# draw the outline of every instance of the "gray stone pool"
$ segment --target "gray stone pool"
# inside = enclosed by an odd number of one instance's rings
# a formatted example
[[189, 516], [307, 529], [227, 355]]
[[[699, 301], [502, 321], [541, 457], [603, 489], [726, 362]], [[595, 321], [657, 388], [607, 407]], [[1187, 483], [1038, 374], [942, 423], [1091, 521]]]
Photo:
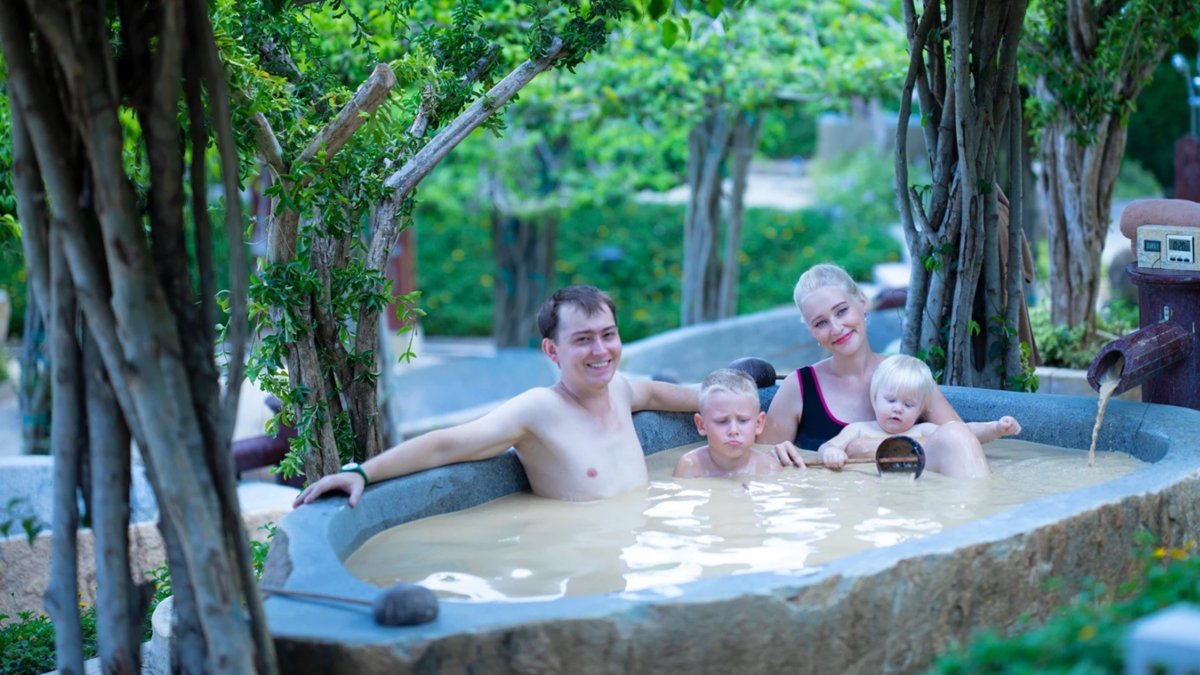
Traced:
[[[547, 602], [442, 603], [440, 617], [428, 625], [406, 628], [376, 627], [369, 612], [353, 606], [271, 597], [265, 605], [283, 673], [477, 672], [481, 673], [774, 672], [911, 672], [923, 668], [952, 641], [961, 641], [983, 626], [1013, 626], [1022, 615], [1043, 616], [1060, 600], [1044, 583], [1054, 577], [1067, 595], [1089, 577], [1111, 584], [1124, 580], [1136, 566], [1131, 554], [1138, 531], [1148, 530], [1173, 545], [1200, 530], [1200, 411], [1114, 400], [1108, 407], [1097, 450], [1125, 452], [1150, 463], [1146, 468], [1110, 483], [1053, 496], [920, 539], [854, 554], [799, 573], [759, 573], [703, 579], [680, 586], [679, 596], [620, 594], [567, 597]], [[475, 506], [528, 487], [522, 469], [511, 451], [489, 461], [447, 467], [371, 486], [358, 509], [347, 508], [344, 497], [327, 499], [290, 513], [279, 525], [263, 580], [270, 585], [372, 599], [379, 590], [350, 575], [341, 562], [376, 533], [415, 519]], [[1078, 449], [1084, 464], [1095, 413], [1095, 399], [946, 388], [947, 397], [967, 421], [1012, 414], [1022, 421], [1024, 440]], [[646, 454], [699, 440], [689, 414], [641, 413], [634, 418]], [[771, 388], [760, 391], [765, 403], [775, 394]]]

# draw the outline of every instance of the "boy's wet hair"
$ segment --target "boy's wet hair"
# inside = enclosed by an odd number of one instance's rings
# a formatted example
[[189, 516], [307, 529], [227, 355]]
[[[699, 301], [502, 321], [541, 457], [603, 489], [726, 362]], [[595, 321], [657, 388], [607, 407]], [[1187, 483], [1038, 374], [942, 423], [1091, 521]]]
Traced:
[[754, 380], [746, 372], [739, 370], [726, 368], [716, 370], [709, 374], [702, 382], [698, 398], [698, 410], [703, 413], [708, 397], [715, 393], [725, 392], [740, 396], [746, 396], [759, 403], [758, 388]]
[[578, 307], [590, 317], [600, 313], [605, 307], [609, 309], [616, 324], [615, 305], [608, 294], [592, 286], [580, 285], [571, 285], [558, 290], [544, 302], [538, 313], [537, 324], [543, 338], [554, 340], [559, 323], [559, 309], [564, 305], [573, 305]]
[[879, 389], [887, 389], [899, 395], [914, 394], [919, 395], [921, 412], [925, 412], [931, 400], [935, 385], [931, 370], [922, 360], [906, 355], [896, 355], [887, 358], [877, 367], [871, 381], [869, 392], [873, 404]]
[[834, 287], [843, 291], [849, 296], [856, 299], [860, 298], [862, 293], [857, 284], [845, 270], [836, 264], [828, 263], [823, 263], [811, 267], [800, 276], [794, 288], [793, 298], [795, 304], [803, 316], [803, 302], [810, 295], [823, 287]]

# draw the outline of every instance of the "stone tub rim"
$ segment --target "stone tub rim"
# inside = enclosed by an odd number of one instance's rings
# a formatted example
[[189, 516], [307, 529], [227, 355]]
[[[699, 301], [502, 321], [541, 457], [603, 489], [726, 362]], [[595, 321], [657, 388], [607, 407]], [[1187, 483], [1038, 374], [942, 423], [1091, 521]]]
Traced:
[[[799, 573], [760, 573], [705, 578], [678, 586], [683, 594], [669, 598], [651, 592], [567, 597], [549, 602], [441, 603], [441, 616], [431, 624], [407, 628], [375, 627], [368, 613], [355, 608], [275, 597], [266, 600], [267, 618], [277, 643], [341, 643], [364, 646], [379, 645], [401, 654], [419, 654], [425, 644], [456, 635], [512, 630], [524, 625], [565, 619], [610, 618], [620, 621], [642, 621], [657, 603], [708, 603], [746, 596], [798, 597], [800, 590], [831, 581], [844, 585], [918, 558], [948, 554], [965, 547], [1005, 547], [1029, 534], [1132, 496], [1163, 492], [1200, 474], [1200, 412], [1173, 407], [1115, 400], [1109, 404], [1097, 451], [1119, 448], [1152, 463], [1128, 476], [1096, 486], [1054, 495], [925, 537], [857, 553]], [[436, 504], [457, 497], [461, 509], [486, 501], [469, 488], [488, 480], [501, 482], [509, 492], [526, 487], [512, 451], [492, 460], [439, 469], [375, 485], [352, 514], [343, 496], [326, 499], [294, 511], [281, 522], [263, 582], [299, 590], [326, 591], [370, 600], [379, 590], [349, 575], [338, 555], [347, 554], [375, 532], [351, 537], [345, 530], [349, 517], [369, 519], [371, 506], [383, 504], [386, 492]], [[1086, 451], [1096, 407], [1095, 398], [1021, 394], [944, 387], [945, 394], [966, 421], [993, 419], [1000, 414], [1015, 414], [1024, 427], [1021, 439]], [[665, 429], [690, 427], [697, 440], [688, 414], [640, 413], [636, 420], [647, 454], [679, 445], [670, 434], [654, 436]], [[405, 522], [408, 518], [376, 514], [377, 524]], [[1061, 424], [1061, 417], [1087, 420], [1073, 425]], [[765, 402], [773, 396], [775, 388], [761, 391]]]

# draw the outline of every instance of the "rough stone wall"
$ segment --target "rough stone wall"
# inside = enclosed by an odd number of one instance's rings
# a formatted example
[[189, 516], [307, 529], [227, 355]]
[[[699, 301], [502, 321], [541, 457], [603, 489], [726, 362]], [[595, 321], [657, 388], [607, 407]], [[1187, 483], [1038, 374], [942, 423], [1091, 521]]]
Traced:
[[[276, 640], [283, 673], [452, 673], [473, 672], [526, 674], [715, 673], [908, 673], [921, 671], [953, 642], [961, 642], [985, 627], [1013, 630], [1026, 613], [1039, 621], [1081, 588], [1087, 576], [1115, 587], [1137, 569], [1132, 554], [1137, 533], [1145, 529], [1158, 535], [1163, 543], [1177, 545], [1200, 530], [1200, 476], [1199, 472], [1159, 494], [1135, 495], [1007, 539], [903, 560], [874, 571], [852, 572], [759, 594], [750, 594], [715, 602], [664, 602], [605, 617], [541, 622], [497, 630], [451, 635], [406, 652], [404, 648]], [[1057, 593], [1048, 592], [1046, 581], [1053, 577], [1063, 583]]]
[[[15, 617], [18, 611], [30, 611], [44, 613], [42, 598], [49, 580], [52, 532], [42, 532], [31, 545], [23, 535], [0, 539], [0, 604], [0, 613]], [[131, 575], [140, 581], [146, 572], [154, 570], [166, 563], [165, 549], [156, 522], [145, 522], [130, 526]], [[94, 604], [96, 585], [95, 554], [95, 540], [91, 529], [79, 529], [78, 534], [78, 584], [82, 595], [79, 600], [88, 605]], [[267, 534], [258, 528], [269, 522], [278, 522], [290, 509], [277, 509], [242, 514], [247, 528], [253, 540], [263, 541]]]

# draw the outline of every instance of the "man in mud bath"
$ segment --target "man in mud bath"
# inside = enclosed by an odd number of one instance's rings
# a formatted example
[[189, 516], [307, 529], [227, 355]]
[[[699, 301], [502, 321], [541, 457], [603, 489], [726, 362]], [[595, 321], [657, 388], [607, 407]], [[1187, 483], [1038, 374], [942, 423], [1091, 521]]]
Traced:
[[412, 438], [361, 464], [348, 464], [340, 473], [329, 475], [306, 488], [296, 499], [293, 506], [310, 503], [325, 493], [336, 491], [349, 493], [349, 506], [356, 506], [367, 484], [450, 464], [488, 459], [514, 446], [536, 495], [566, 500], [583, 501], [602, 499], [649, 484], [643, 451], [633, 428], [632, 412], [647, 410], [693, 412], [697, 410], [697, 391], [676, 385], [649, 381], [630, 381], [617, 372], [622, 347], [611, 297], [590, 286], [570, 286], [558, 291], [543, 304], [536, 321], [543, 336], [542, 351], [562, 369], [559, 382], [552, 387], [531, 389], [515, 397], [475, 421]]

